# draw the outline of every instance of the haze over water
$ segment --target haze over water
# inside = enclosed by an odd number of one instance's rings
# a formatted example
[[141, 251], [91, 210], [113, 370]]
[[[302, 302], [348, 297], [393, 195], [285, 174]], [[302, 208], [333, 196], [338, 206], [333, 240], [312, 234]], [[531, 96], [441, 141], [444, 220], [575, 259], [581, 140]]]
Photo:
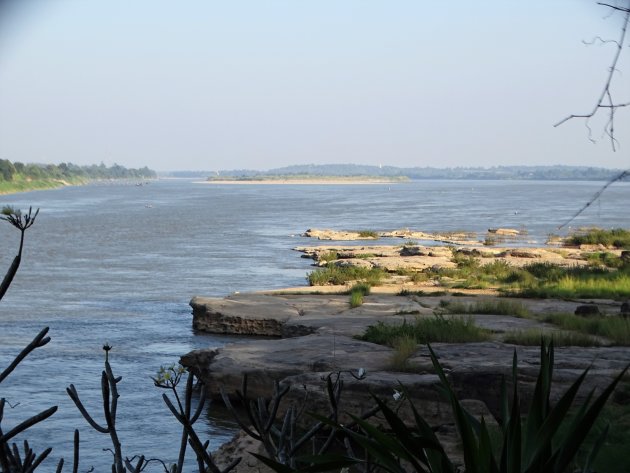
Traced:
[[[23, 263], [10, 290], [0, 305], [0, 367], [4, 367], [43, 326], [50, 326], [51, 343], [33, 353], [2, 385], [2, 395], [17, 406], [4, 412], [9, 426], [51, 405], [60, 405], [57, 414], [32, 430], [29, 439], [37, 452], [53, 445], [53, 458], [70, 457], [73, 428], [80, 427], [82, 439], [81, 472], [93, 465], [100, 472], [110, 463], [106, 436], [92, 432], [65, 393], [66, 386], [73, 382], [87, 406], [100, 421], [100, 374], [103, 362], [102, 345], [107, 342], [114, 347], [110, 355], [115, 373], [123, 376], [118, 423], [126, 455], [142, 454], [174, 462], [181, 432], [150, 379], [161, 365], [173, 363], [188, 350], [225, 344], [229, 338], [193, 333], [188, 302], [193, 295], [223, 296], [229, 293], [303, 285], [311, 263], [290, 248], [319, 243], [299, 236], [307, 228], [390, 230], [404, 227], [425, 231], [469, 230], [483, 233], [490, 227], [526, 228], [529, 240], [541, 244], [602, 186], [600, 182], [465, 181], [425, 181], [387, 185], [262, 185], [230, 186], [195, 184], [190, 181], [166, 180], [143, 186], [104, 184], [2, 196], [2, 203], [25, 209], [31, 206], [42, 209], [35, 225], [28, 231]], [[630, 199], [630, 183], [619, 183], [610, 187], [600, 200], [575, 220], [571, 226], [630, 227], [627, 204]], [[232, 424], [215, 416], [213, 408], [198, 429], [216, 447], [228, 438]], [[5, 223], [0, 228], [4, 250], [0, 256], [1, 270], [8, 267], [17, 249], [19, 233]], [[400, 244], [399, 240], [383, 240], [387, 244]]]

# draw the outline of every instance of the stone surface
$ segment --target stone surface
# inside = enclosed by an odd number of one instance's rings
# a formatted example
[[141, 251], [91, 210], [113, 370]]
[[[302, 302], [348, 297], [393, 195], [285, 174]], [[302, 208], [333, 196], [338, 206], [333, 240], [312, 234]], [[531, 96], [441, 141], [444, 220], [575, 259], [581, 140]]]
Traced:
[[[350, 309], [347, 295], [236, 294], [225, 298], [193, 298], [192, 303], [196, 328], [223, 333], [271, 334], [282, 338], [241, 340], [219, 349], [196, 350], [182, 357], [181, 362], [202, 378], [211, 397], [218, 398], [222, 387], [228, 395], [242, 388], [243, 375], [248, 375], [248, 398], [271, 397], [275, 382], [291, 386], [279, 412], [291, 404], [305, 406], [318, 412], [327, 412], [329, 402], [325, 387], [325, 377], [340, 375], [344, 384], [340, 410], [359, 415], [374, 405], [372, 393], [394, 404], [393, 394], [402, 384], [408, 391], [415, 406], [448, 447], [451, 455], [458, 456], [458, 443], [450, 408], [438, 391], [439, 380], [434, 371], [427, 346], [419, 346], [408, 362], [414, 372], [396, 372], [391, 370], [392, 348], [357, 340], [352, 336], [363, 333], [367, 326], [380, 322], [398, 324], [420, 317], [430, 317], [443, 299], [464, 303], [479, 301], [480, 297], [367, 295], [362, 306]], [[481, 343], [450, 344], [434, 343], [433, 348], [456, 393], [472, 414], [490, 420], [499, 415], [499, 400], [503, 379], [510, 380], [513, 353], [518, 355], [520, 396], [525, 410], [532, 394], [539, 367], [540, 348], [509, 345], [501, 342], [502, 334], [512, 331], [542, 328], [549, 330], [555, 329], [532, 320], [492, 314], [471, 315], [479, 325], [495, 333], [494, 340]], [[552, 400], [557, 400], [573, 381], [589, 366], [590, 370], [577, 401], [583, 400], [591, 389], [600, 389], [623, 369], [630, 358], [629, 347], [556, 347]], [[261, 466], [246, 453], [260, 450], [260, 444], [241, 436], [217, 452], [217, 461], [226, 465], [234, 456], [246, 454], [236, 472], [251, 473]], [[517, 299], [509, 298], [538, 313], [573, 312], [581, 303], [572, 301]], [[619, 311], [619, 304], [608, 301], [594, 301], [607, 312]], [[411, 413], [408, 407], [401, 407], [400, 415], [410, 423]], [[360, 368], [366, 371], [364, 379], [356, 379]], [[378, 424], [384, 422], [378, 416], [372, 419]], [[457, 313], [443, 317], [458, 317]]]

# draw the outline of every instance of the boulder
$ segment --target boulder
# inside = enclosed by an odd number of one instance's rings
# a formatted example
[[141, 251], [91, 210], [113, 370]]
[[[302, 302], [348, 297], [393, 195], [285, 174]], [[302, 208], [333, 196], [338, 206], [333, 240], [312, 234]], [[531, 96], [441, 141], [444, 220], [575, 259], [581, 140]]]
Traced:
[[577, 306], [574, 312], [575, 315], [587, 316], [596, 315], [600, 315], [600, 311], [598, 306], [594, 305], [581, 305]]

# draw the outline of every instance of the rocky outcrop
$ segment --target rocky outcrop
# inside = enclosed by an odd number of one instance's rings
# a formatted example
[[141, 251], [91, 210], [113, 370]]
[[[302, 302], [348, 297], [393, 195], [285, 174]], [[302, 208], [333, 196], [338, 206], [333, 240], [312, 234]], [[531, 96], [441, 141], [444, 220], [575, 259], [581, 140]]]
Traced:
[[[252, 399], [272, 396], [275, 382], [290, 386], [280, 411], [290, 404], [307, 405], [310, 411], [327, 412], [329, 402], [325, 384], [326, 377], [339, 375], [344, 383], [340, 412], [359, 415], [374, 405], [372, 394], [395, 404], [394, 394], [403, 384], [415, 406], [428, 423], [436, 428], [441, 439], [456, 453], [458, 442], [449, 405], [440, 394], [438, 377], [434, 371], [427, 347], [419, 345], [407, 362], [413, 372], [397, 372], [392, 369], [392, 348], [358, 340], [354, 336], [363, 333], [367, 326], [377, 323], [397, 324], [432, 315], [443, 299], [467, 303], [480, 300], [474, 297], [428, 297], [373, 294], [367, 296], [360, 307], [350, 308], [347, 295], [236, 294], [226, 298], [194, 298], [191, 302], [194, 314], [195, 327], [215, 333], [270, 335], [283, 338], [242, 340], [219, 349], [196, 350], [183, 356], [180, 362], [203, 379], [210, 397], [219, 398], [221, 387], [229, 394], [241, 389], [243, 377], [247, 376], [248, 396]], [[539, 348], [509, 345], [502, 342], [502, 334], [515, 330], [553, 329], [534, 320], [492, 314], [472, 315], [478, 325], [495, 333], [494, 340], [481, 343], [437, 344], [432, 346], [456, 393], [473, 415], [482, 415], [489, 421], [500, 413], [499, 398], [503, 379], [511, 380], [512, 355], [516, 352], [519, 360], [518, 382], [524, 410], [532, 393], [539, 366]], [[606, 385], [624, 368], [630, 358], [629, 347], [556, 347], [552, 399], [557, 400], [584, 369], [590, 367], [585, 383], [578, 395], [578, 401], [585, 399], [590, 390]], [[523, 299], [522, 303], [536, 313], [574, 312], [579, 302]], [[218, 455], [222, 462], [260, 447], [241, 435], [235, 442], [224, 447]], [[237, 472], [249, 473], [259, 465], [248, 454]], [[619, 314], [619, 304], [601, 304], [602, 312]], [[400, 416], [411, 420], [409, 407], [401, 407]]]

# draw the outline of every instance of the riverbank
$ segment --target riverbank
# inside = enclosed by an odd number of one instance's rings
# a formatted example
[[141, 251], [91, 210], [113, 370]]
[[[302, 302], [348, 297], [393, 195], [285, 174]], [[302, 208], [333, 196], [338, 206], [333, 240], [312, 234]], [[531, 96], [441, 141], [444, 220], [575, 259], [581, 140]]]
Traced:
[[197, 181], [194, 183], [203, 184], [232, 185], [359, 185], [382, 184], [398, 184], [408, 182], [405, 180], [395, 180], [384, 178], [354, 178], [332, 177], [330, 178], [307, 178], [302, 179], [298, 178], [294, 179], [289, 178], [267, 179], [215, 179], [204, 181]]
[[[456, 393], [473, 415], [494, 423], [499, 416], [501, 383], [510, 374], [512, 353], [519, 354], [519, 393], [526, 406], [532, 394], [538, 367], [541, 338], [554, 339], [557, 348], [552, 399], [557, 400], [584, 369], [591, 368], [577, 401], [584, 401], [589, 390], [609, 383], [630, 359], [630, 333], [626, 320], [630, 315], [629, 303], [624, 299], [504, 297], [501, 285], [465, 284], [462, 267], [473, 273], [484, 273], [483, 266], [502, 269], [504, 275], [517, 273], [534, 264], [541, 268], [589, 268], [604, 253], [620, 261], [624, 250], [591, 244], [563, 248], [560, 241], [545, 247], [494, 247], [474, 243], [467, 232], [448, 235], [450, 246], [423, 246], [407, 240], [403, 245], [354, 245], [340, 244], [294, 248], [314, 260], [315, 272], [348, 270], [351, 277], [345, 282], [328, 280], [325, 284], [215, 298], [193, 297], [193, 328], [203, 332], [257, 337], [216, 349], [196, 350], [182, 357], [182, 364], [197, 374], [205, 383], [209, 396], [219, 399], [221, 389], [230, 394], [242, 389], [243, 375], [247, 375], [249, 398], [274, 396], [274, 381], [288, 389], [282, 410], [308, 397], [310, 411], [326, 412], [328, 402], [322, 380], [336, 372], [344, 382], [343, 411], [357, 416], [374, 406], [372, 395], [391, 400], [401, 383], [407, 388], [410, 400], [448, 448], [450, 457], [456, 460], [462, 456], [449, 405], [439, 394], [440, 382], [433, 369], [425, 343], [431, 343]], [[217, 455], [224, 462], [251, 451], [264, 454], [263, 447], [242, 434]], [[308, 230], [303, 236], [325, 240], [369, 239], [366, 233]], [[400, 232], [374, 232], [374, 238], [407, 238], [411, 235], [441, 243], [446, 235], [408, 231]], [[236, 471], [243, 473], [257, 470], [261, 465], [249, 457]], [[489, 233], [511, 238], [520, 232], [506, 229]], [[378, 271], [381, 279], [366, 283], [371, 271]]]
[[38, 190], [45, 190], [77, 185], [82, 185], [88, 182], [87, 180], [71, 180], [71, 181], [56, 179], [32, 179], [34, 180], [4, 181], [0, 181], [0, 195], [5, 195]]

